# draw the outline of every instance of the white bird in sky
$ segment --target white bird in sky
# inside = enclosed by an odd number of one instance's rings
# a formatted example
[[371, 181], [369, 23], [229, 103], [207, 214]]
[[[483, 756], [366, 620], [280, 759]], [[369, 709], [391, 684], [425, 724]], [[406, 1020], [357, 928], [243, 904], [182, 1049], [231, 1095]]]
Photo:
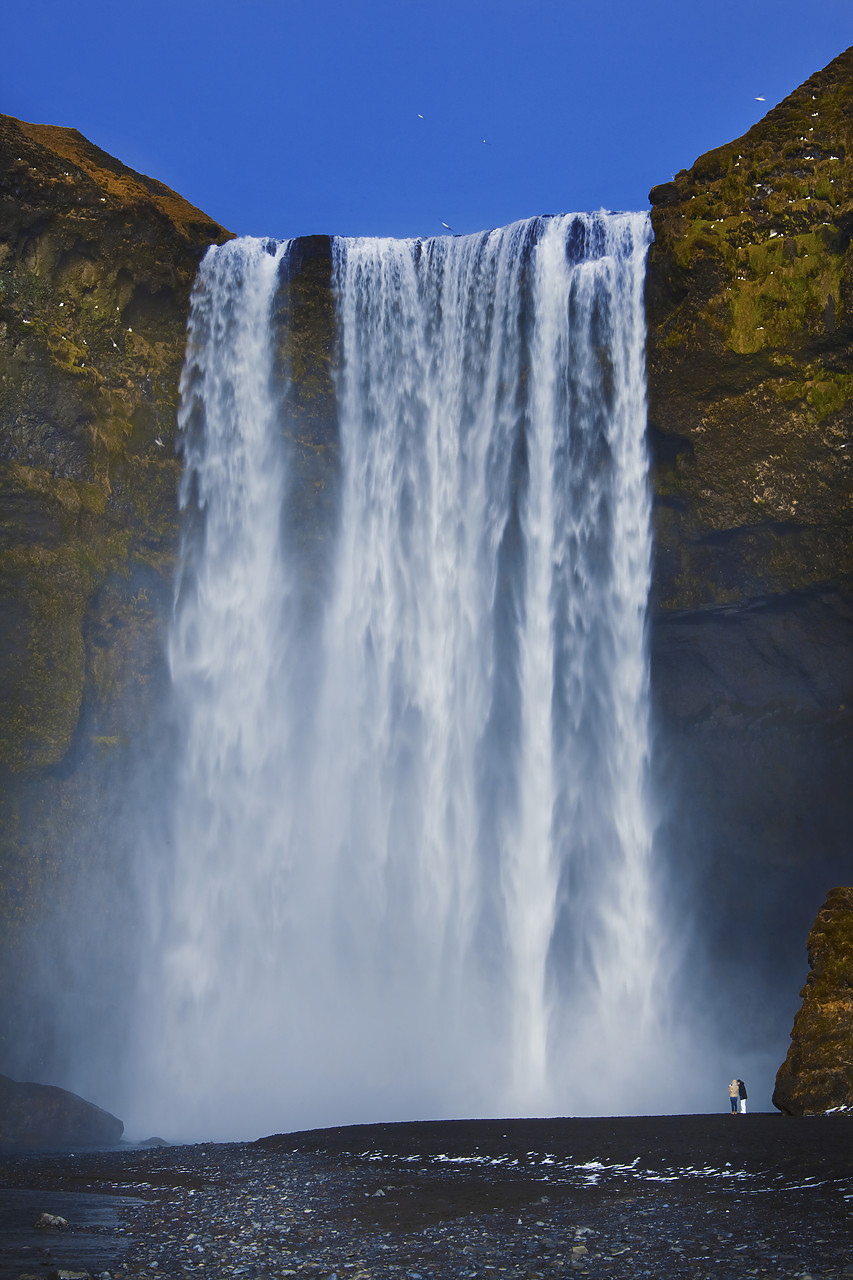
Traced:
[[443, 227], [450, 231], [454, 230], [453, 229], [450, 225], [445, 222], [442, 221], [441, 224]]
[[421, 113], [417, 113], [417, 117], [420, 119], [424, 119], [424, 117]]
[[756, 101], [763, 102], [766, 100], [765, 97], [761, 96], [757, 96], [755, 99]]
[[155, 445], [159, 448], [165, 447], [164, 442], [160, 436], [155, 438]]

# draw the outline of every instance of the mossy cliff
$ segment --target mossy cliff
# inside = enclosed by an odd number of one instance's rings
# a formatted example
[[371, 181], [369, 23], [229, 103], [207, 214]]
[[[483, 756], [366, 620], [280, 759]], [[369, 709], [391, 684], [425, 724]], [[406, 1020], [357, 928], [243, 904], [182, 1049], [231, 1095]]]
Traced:
[[105, 767], [147, 719], [152, 684], [162, 667], [161, 620], [169, 597], [177, 530], [175, 420], [189, 297], [198, 263], [207, 246], [230, 234], [168, 188], [125, 167], [71, 129], [28, 124], [0, 115], [0, 798], [2, 879], [0, 929], [5, 938], [46, 893], [74, 832], [91, 828], [94, 806], [104, 807]]
[[3, 515], [0, 589], [4, 598], [4, 669], [0, 686], [0, 763], [15, 771], [57, 764], [65, 756], [77, 723], [87, 673], [97, 686], [110, 679], [86, 630], [98, 625], [93, 596], [109, 581], [143, 565], [158, 576], [170, 565], [175, 540], [177, 464], [174, 454], [175, 415], [189, 295], [199, 258], [210, 241], [221, 241], [228, 233], [165, 187], [122, 166], [72, 130], [32, 125], [0, 116], [0, 499]]
[[794, 1021], [789, 1052], [777, 1075], [773, 1102], [784, 1113], [793, 1115], [816, 1114], [840, 1107], [853, 1107], [853, 887], [831, 889], [810, 931], [807, 942], [809, 974], [800, 994], [803, 1003]]
[[[847, 51], [776, 106], [742, 138], [717, 148], [651, 191], [653, 234], [647, 278], [649, 435], [653, 464], [655, 545], [651, 623], [652, 677], [658, 729], [657, 760], [662, 842], [667, 845], [689, 902], [703, 902], [696, 944], [706, 952], [734, 1038], [750, 1023], [776, 1036], [779, 1014], [766, 996], [784, 984], [796, 991], [798, 946], [827, 887], [845, 878], [853, 823], [853, 590], [853, 503], [853, 50]], [[726, 989], [740, 990], [738, 1001], [726, 1000]]]
[[[797, 989], [800, 945], [827, 885], [845, 880], [853, 826], [851, 469], [853, 464], [853, 52], [848, 51], [775, 108], [743, 138], [708, 154], [651, 193], [654, 233], [647, 280], [649, 400], [656, 536], [650, 633], [660, 821], [657, 844], [673, 870], [668, 883], [687, 920], [684, 965], [698, 985], [705, 960], [720, 992], [720, 1033], [730, 1041], [781, 1043], [794, 1009], [775, 993]], [[127, 880], [137, 851], [121, 848], [121, 795], [143, 775], [156, 788], [157, 769], [133, 770], [134, 751], [158, 754], [169, 725], [155, 714], [166, 684], [162, 651], [177, 535], [175, 417], [191, 285], [204, 248], [229, 234], [164, 186], [130, 171], [75, 133], [0, 117], [0, 861], [0, 944], [22, 971], [30, 954], [16, 943], [17, 926], [61, 897], [65, 919], [54, 933], [51, 974], [5, 987], [0, 1025], [34, 1027], [28, 992], [74, 985], [75, 941], [66, 926], [78, 903], [87, 915], [86, 947], [104, 954], [119, 1002], [130, 981], [120, 970], [134, 950], [111, 941], [134, 924], [114, 917], [115, 903], [133, 903], [132, 893], [107, 894], [113, 916], [94, 912], [90, 886]], [[329, 237], [308, 237], [292, 244], [275, 299], [276, 365], [294, 479], [286, 514], [306, 561], [306, 620], [314, 617], [336, 519], [339, 457], [334, 387], [335, 331]], [[87, 1039], [94, 1059], [110, 1050], [96, 1039], [99, 1025], [116, 1026], [78, 987], [72, 1003], [77, 1044]], [[62, 1061], [61, 1016], [45, 1041], [7, 1055], [5, 1069], [25, 1076], [38, 1061]]]
[[843, 578], [853, 573], [853, 455], [853, 171], [853, 50], [849, 50], [789, 96], [741, 138], [711, 152], [650, 193], [655, 241], [650, 255], [647, 296], [650, 337], [648, 354], [652, 441], [656, 459], [658, 604], [667, 610], [726, 604]]

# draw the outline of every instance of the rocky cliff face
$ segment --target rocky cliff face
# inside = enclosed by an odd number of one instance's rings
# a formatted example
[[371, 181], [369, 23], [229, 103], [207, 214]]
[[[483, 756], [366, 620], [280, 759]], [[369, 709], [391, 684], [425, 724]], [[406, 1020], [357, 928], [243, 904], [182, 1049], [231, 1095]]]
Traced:
[[849, 50], [778, 105], [745, 136], [706, 155], [650, 194], [655, 239], [648, 274], [649, 378], [657, 498], [657, 594], [660, 607], [673, 610], [732, 604], [849, 577], [853, 569], [850, 498], [853, 469], [851, 425], [853, 314], [853, 189], [849, 159], [853, 136], [853, 50]]
[[[650, 430], [655, 490], [655, 556], [651, 642], [659, 740], [659, 792], [663, 798], [662, 834], [691, 900], [707, 904], [699, 921], [722, 1004], [731, 1009], [732, 1036], [754, 1017], [767, 1019], [767, 993], [781, 980], [796, 989], [794, 938], [803, 936], [827, 884], [845, 878], [851, 820], [853, 643], [851, 484], [853, 476], [853, 211], [853, 50], [848, 50], [772, 110], [742, 138], [717, 149], [651, 192], [653, 232], [647, 287]], [[736, 1007], [722, 993], [734, 986], [741, 992]]]
[[176, 529], [174, 430], [189, 295], [198, 262], [207, 245], [229, 234], [164, 186], [130, 171], [71, 130], [31, 125], [0, 116], [0, 443], [3, 552], [1, 566], [4, 621], [0, 761], [14, 772], [57, 764], [66, 754], [78, 720], [87, 674], [102, 687], [109, 674], [99, 669], [85, 632], [110, 623], [92, 616], [93, 592], [138, 564], [159, 575], [170, 560]]
[[23, 955], [19, 933], [38, 905], [40, 914], [60, 892], [60, 881], [70, 857], [103, 857], [98, 830], [109, 829], [111, 778], [125, 772], [131, 742], [145, 730], [162, 670], [162, 617], [171, 593], [171, 573], [177, 533], [175, 419], [190, 291], [201, 254], [230, 234], [166, 187], [121, 165], [73, 130], [33, 125], [0, 115], [0, 819], [0, 932], [7, 975], [5, 1012], [35, 961]]
[[[798, 985], [799, 946], [827, 884], [845, 879], [853, 806], [850, 484], [853, 447], [853, 51], [848, 51], [776, 107], [744, 137], [709, 154], [651, 193], [654, 232], [647, 284], [649, 395], [656, 547], [650, 637], [656, 714], [660, 842], [673, 868], [674, 907], [685, 914], [693, 979], [707, 963], [725, 1037], [778, 1038], [794, 1010], [770, 996]], [[26, 927], [38, 915], [43, 938], [54, 900], [86, 920], [86, 945], [103, 953], [120, 1002], [125, 951], [111, 940], [135, 924], [98, 915], [97, 885], [132, 877], [132, 850], [121, 850], [120, 797], [139, 753], [156, 754], [169, 727], [155, 714], [165, 681], [162, 628], [168, 610], [177, 529], [174, 430], [188, 301], [196, 266], [206, 246], [229, 234], [160, 184], [130, 171], [74, 132], [0, 118], [0, 863], [0, 963], [22, 980], [7, 985], [0, 1026], [33, 1025], [26, 992], [48, 983], [62, 992], [75, 983], [75, 938], [42, 975], [39, 935]], [[290, 384], [288, 422], [296, 480], [288, 510], [319, 585], [334, 517], [338, 462], [333, 382], [334, 326], [329, 238], [296, 241], [276, 302], [283, 319], [277, 374]], [[62, 1055], [62, 1018], [24, 1052], [0, 1036], [7, 1069], [28, 1076]], [[94, 1042], [117, 1015], [78, 991], [69, 1006]]]
[[831, 889], [808, 936], [809, 975], [800, 993], [803, 1003], [794, 1021], [789, 1052], [777, 1075], [773, 1101], [780, 1110], [789, 1115], [819, 1114], [839, 1107], [853, 1108], [853, 887]]
[[0, 1149], [53, 1150], [69, 1147], [92, 1147], [117, 1146], [121, 1140], [124, 1127], [122, 1121], [74, 1094], [53, 1086], [19, 1083], [0, 1074]]

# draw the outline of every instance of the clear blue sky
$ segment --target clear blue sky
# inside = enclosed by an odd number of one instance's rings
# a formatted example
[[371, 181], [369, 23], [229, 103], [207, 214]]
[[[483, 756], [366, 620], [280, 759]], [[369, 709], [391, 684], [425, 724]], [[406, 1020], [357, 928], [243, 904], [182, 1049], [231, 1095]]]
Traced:
[[743, 134], [770, 107], [853, 42], [852, 0], [644, 0], [231, 0], [61, 0], [40, 0], [35, 7], [13, 2], [5, 6], [0, 54], [0, 110], [27, 120], [73, 126], [126, 164], [162, 180], [235, 232], [282, 237], [319, 232], [411, 236], [441, 233], [441, 221], [465, 233], [537, 213], [647, 207], [647, 191], [705, 151]]

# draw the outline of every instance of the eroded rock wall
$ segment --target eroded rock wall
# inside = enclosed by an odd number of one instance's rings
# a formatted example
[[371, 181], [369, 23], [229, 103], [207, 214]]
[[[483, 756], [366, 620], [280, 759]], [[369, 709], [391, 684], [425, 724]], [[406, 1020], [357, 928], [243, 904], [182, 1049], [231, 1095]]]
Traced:
[[[790, 1027], [802, 939], [827, 885], [844, 879], [853, 822], [851, 724], [853, 698], [851, 478], [853, 463], [853, 177], [848, 156], [853, 128], [853, 51], [848, 51], [776, 107], [743, 138], [713, 151], [651, 193], [654, 232], [647, 283], [649, 398], [656, 542], [650, 634], [660, 826], [676, 920], [683, 911], [691, 975], [718, 998], [732, 1037], [777, 1038]], [[80, 993], [71, 935], [64, 966], [26, 930], [36, 915], [49, 926], [54, 905], [87, 918], [87, 947], [102, 945], [119, 993], [128, 978], [107, 934], [135, 927], [115, 915], [116, 895], [97, 901], [97, 886], [133, 875], [121, 843], [121, 805], [136, 753], [157, 756], [169, 727], [155, 713], [165, 686], [163, 627], [170, 606], [177, 531], [175, 417], [191, 285], [204, 248], [229, 234], [166, 188], [129, 170], [75, 133], [0, 117], [0, 862], [0, 924], [5, 972], [27, 975], [6, 985], [0, 1026], [33, 1025], [26, 993], [39, 984], [55, 987], [56, 1005], [114, 1040], [115, 1018], [99, 993]], [[335, 518], [338, 465], [333, 376], [335, 348], [330, 241], [315, 236], [296, 242], [278, 293], [277, 376], [289, 387], [284, 428], [292, 447], [293, 487], [287, 510], [307, 559], [308, 607], [320, 595]], [[39, 1063], [63, 1057], [62, 1017], [20, 1056], [0, 1030], [0, 1066], [36, 1077]]]
[[[98, 867], [118, 859], [116, 790], [129, 773], [134, 741], [143, 741], [163, 679], [162, 626], [169, 603], [177, 532], [175, 420], [190, 293], [198, 263], [208, 244], [229, 238], [228, 232], [160, 183], [131, 171], [71, 129], [34, 125], [0, 115], [0, 864], [0, 947], [4, 964], [2, 1028], [24, 1022], [37, 1023], [37, 1009], [25, 1010], [39, 960], [50, 948], [24, 939], [35, 916], [49, 934], [51, 914], [68, 891], [69, 863], [89, 861], [96, 884]], [[75, 926], [93, 947], [107, 925], [97, 901], [80, 889]], [[25, 1062], [4, 1056], [9, 1045], [0, 1031], [0, 1058], [30, 1076], [51, 1053], [46, 1041]], [[54, 955], [52, 980], [60, 1003], [75, 977]], [[102, 1024], [109, 1010], [92, 1010]], [[127, 867], [110, 872], [127, 879]]]
[[651, 640], [657, 723], [661, 834], [683, 888], [682, 909], [697, 917], [712, 984], [735, 1034], [755, 1018], [766, 1034], [778, 1034], [780, 1011], [769, 992], [796, 985], [797, 947], [828, 884], [844, 879], [853, 811], [853, 711], [853, 540], [851, 536], [853, 460], [853, 50], [847, 51], [780, 103], [743, 137], [711, 152], [651, 192], [654, 233], [647, 284], [650, 439], [654, 468], [655, 557]]
[[853, 569], [851, 493], [853, 421], [853, 187], [849, 155], [853, 139], [853, 50], [849, 50], [778, 105], [743, 137], [709, 153], [650, 194], [655, 241], [651, 252], [647, 287], [651, 432], [656, 464], [657, 597], [660, 607], [672, 610], [730, 604], [849, 577]]
[[831, 890], [812, 927], [807, 940], [809, 975], [800, 993], [803, 1003], [794, 1020], [789, 1052], [777, 1075], [773, 1104], [788, 1115], [818, 1114], [840, 1108], [853, 1109], [853, 887], [840, 887]]
[[0, 1074], [0, 1149], [53, 1150], [70, 1147], [94, 1147], [117, 1146], [121, 1140], [124, 1128], [122, 1121], [95, 1105], [74, 1094], [54, 1086], [16, 1082]]

